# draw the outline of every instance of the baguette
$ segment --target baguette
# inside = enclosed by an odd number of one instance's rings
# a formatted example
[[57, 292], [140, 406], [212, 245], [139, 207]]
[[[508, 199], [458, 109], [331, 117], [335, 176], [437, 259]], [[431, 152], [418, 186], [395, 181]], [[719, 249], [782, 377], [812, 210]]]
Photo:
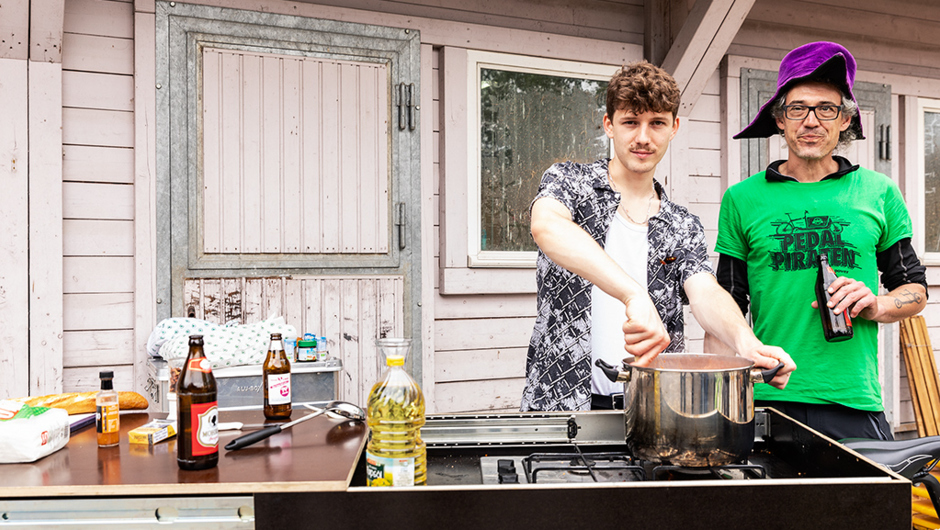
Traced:
[[[95, 399], [98, 391], [91, 392], [71, 392], [33, 397], [12, 398], [16, 401], [23, 402], [31, 406], [40, 406], [65, 409], [69, 414], [94, 413], [96, 409]], [[150, 406], [148, 400], [138, 393], [127, 391], [118, 392], [119, 400], [119, 406], [121, 410], [137, 410], [146, 409]]]

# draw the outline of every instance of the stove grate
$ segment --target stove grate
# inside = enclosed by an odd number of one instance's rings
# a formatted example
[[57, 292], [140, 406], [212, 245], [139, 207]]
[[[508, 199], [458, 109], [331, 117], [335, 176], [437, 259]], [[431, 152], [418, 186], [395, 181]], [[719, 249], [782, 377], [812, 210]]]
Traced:
[[626, 474], [632, 475], [634, 480], [646, 481], [646, 473], [643, 467], [636, 462], [628, 453], [582, 453], [580, 451], [576, 454], [570, 453], [534, 453], [522, 459], [523, 468], [529, 483], [537, 483], [540, 474], [544, 475], [561, 472], [576, 475], [589, 475], [594, 482], [604, 482], [603, 478], [608, 478], [612, 475], [622, 476]]
[[717, 479], [764, 479], [767, 475], [765, 467], [755, 464], [729, 464], [725, 465], [699, 468], [675, 465], [660, 465], [653, 468], [651, 472], [651, 480], [655, 481], [668, 480], [674, 480]]

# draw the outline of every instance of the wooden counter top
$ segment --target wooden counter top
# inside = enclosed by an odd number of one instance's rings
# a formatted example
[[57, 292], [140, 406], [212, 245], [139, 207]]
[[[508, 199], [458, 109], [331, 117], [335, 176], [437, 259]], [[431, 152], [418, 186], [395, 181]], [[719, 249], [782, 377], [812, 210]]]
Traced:
[[[251, 494], [259, 492], [314, 491], [341, 491], [347, 488], [368, 433], [365, 423], [333, 419], [323, 415], [302, 423], [246, 448], [229, 452], [223, 446], [235, 438], [253, 430], [220, 432], [220, 455], [218, 467], [195, 472], [180, 470], [176, 462], [176, 437], [155, 445], [129, 444], [127, 432], [148, 422], [152, 415], [145, 413], [123, 413], [121, 417], [121, 436], [119, 446], [98, 449], [94, 424], [74, 434], [64, 448], [35, 462], [26, 464], [0, 464], [0, 498], [67, 496], [110, 496], [220, 494]], [[220, 411], [220, 422], [265, 423], [262, 411], [258, 410]], [[296, 407], [291, 419], [297, 419], [311, 411]]]

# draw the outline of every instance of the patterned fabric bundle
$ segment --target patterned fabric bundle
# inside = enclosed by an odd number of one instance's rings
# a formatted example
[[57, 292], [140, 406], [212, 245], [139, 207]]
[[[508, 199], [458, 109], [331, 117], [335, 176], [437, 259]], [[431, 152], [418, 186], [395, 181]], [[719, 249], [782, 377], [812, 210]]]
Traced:
[[269, 343], [271, 333], [281, 333], [285, 339], [297, 338], [296, 328], [286, 323], [283, 317], [277, 316], [257, 323], [242, 325], [231, 323], [221, 325], [194, 318], [172, 318], [161, 321], [150, 335], [148, 342], [148, 351], [151, 356], [164, 358], [171, 366], [181, 364], [188, 354], [188, 340], [190, 335], [202, 335], [204, 339], [204, 353], [211, 362], [213, 370], [229, 367], [245, 365], [260, 364], [264, 361]]

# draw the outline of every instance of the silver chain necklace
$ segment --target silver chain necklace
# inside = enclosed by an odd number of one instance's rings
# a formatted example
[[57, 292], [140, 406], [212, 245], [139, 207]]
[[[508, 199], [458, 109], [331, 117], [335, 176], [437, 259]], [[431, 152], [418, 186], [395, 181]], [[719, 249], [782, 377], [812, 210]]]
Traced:
[[[642, 222], [638, 222], [632, 218], [627, 210], [622, 203], [617, 207], [626, 217], [631, 222], [638, 225], [644, 225], [648, 223], [650, 216], [653, 199], [656, 195], [654, 187], [649, 198], [646, 216]], [[610, 175], [608, 175], [609, 184], [614, 191], [620, 193], [617, 189]]]

